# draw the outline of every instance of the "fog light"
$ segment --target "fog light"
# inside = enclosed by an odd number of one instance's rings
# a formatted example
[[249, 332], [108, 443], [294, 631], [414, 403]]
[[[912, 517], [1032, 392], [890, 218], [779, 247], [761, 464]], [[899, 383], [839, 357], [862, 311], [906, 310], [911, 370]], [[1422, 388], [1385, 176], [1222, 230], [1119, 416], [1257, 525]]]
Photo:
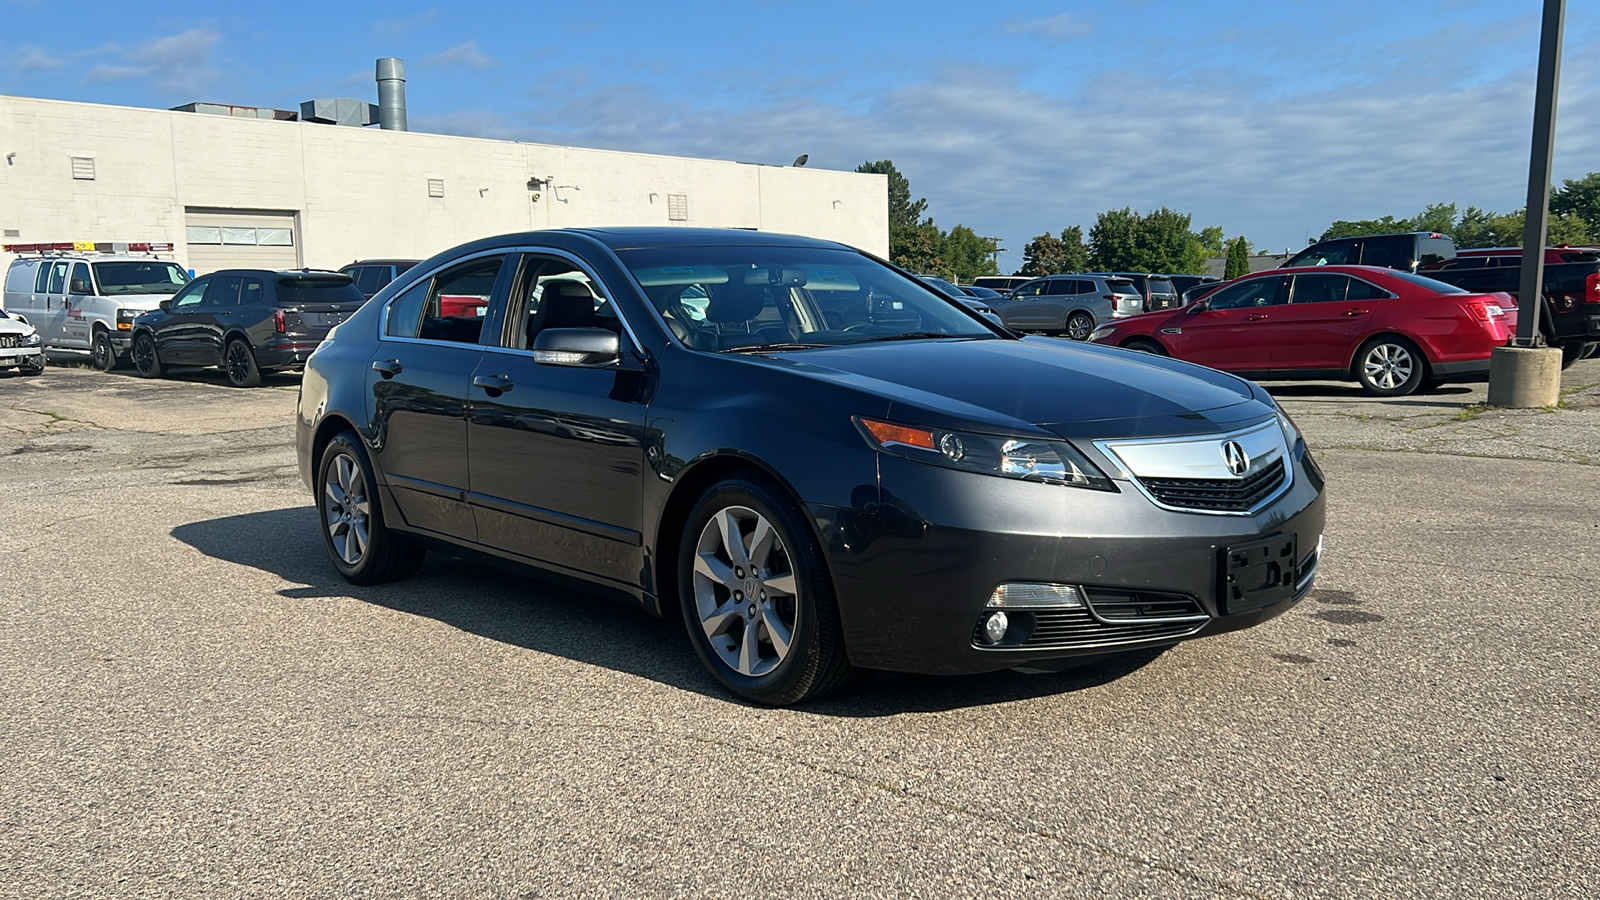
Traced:
[[1073, 585], [1042, 583], [1005, 583], [996, 587], [986, 605], [991, 608], [1000, 607], [1011, 609], [1068, 608], [1084, 608], [1083, 599], [1077, 587]]
[[997, 644], [1004, 638], [1009, 626], [1009, 618], [1005, 612], [997, 610], [989, 614], [984, 621], [983, 627], [985, 640], [991, 644]]

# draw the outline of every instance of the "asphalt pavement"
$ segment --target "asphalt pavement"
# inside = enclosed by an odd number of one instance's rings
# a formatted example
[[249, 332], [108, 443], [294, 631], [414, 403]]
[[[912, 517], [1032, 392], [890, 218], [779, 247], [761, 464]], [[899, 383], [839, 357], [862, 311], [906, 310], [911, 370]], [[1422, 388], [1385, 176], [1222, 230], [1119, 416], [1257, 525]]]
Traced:
[[1567, 371], [1561, 409], [1489, 410], [1482, 384], [1383, 402], [1344, 384], [1272, 385], [1328, 472], [1329, 532], [1316, 592], [1296, 609], [1260, 627], [1060, 674], [885, 678], [799, 709], [758, 709], [726, 696], [700, 668], [679, 626], [612, 604], [436, 554], [406, 583], [354, 589], [326, 563], [292, 451], [293, 376], [241, 391], [204, 372], [159, 382], [56, 366], [37, 378], [0, 375], [0, 768], [0, 897], [885, 897], [1373, 897], [1587, 897], [1600, 877], [1600, 360]]

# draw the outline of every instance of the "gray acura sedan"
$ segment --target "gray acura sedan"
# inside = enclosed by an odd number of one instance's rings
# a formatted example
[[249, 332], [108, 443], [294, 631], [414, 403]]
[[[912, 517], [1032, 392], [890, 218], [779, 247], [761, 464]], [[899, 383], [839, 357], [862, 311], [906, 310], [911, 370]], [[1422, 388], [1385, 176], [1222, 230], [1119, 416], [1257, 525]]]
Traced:
[[415, 265], [337, 328], [308, 361], [297, 414], [300, 470], [318, 505], [322, 539], [332, 563], [351, 582], [371, 584], [409, 576], [429, 549], [483, 559], [583, 586], [687, 623], [691, 643], [710, 674], [729, 690], [760, 703], [795, 704], [841, 686], [858, 668], [953, 674], [1005, 669], [1058, 670], [1078, 658], [1159, 646], [1254, 625], [1288, 610], [1312, 589], [1324, 528], [1323, 477], [1294, 424], [1258, 386], [1239, 378], [1149, 354], [1015, 335], [889, 264], [843, 245], [799, 237], [726, 230], [596, 228], [515, 234], [475, 241]]

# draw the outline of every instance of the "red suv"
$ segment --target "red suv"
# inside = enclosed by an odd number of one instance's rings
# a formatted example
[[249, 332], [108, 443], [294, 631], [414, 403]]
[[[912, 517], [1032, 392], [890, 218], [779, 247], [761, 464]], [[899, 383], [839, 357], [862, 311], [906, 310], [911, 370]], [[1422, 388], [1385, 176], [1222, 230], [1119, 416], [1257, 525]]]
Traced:
[[1515, 330], [1515, 303], [1506, 293], [1476, 294], [1419, 275], [1371, 266], [1320, 266], [1264, 271], [1228, 282], [1182, 310], [1146, 314], [1105, 323], [1090, 338], [1094, 342], [1167, 355], [1259, 380], [1305, 379], [1358, 381], [1370, 394], [1397, 397], [1447, 381], [1487, 374], [1491, 349], [1506, 343]]

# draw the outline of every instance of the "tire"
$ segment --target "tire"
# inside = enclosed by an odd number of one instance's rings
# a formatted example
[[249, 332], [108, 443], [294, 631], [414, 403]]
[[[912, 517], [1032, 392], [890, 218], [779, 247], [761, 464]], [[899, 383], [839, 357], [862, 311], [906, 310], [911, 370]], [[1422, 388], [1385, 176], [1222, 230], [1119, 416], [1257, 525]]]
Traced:
[[45, 370], [45, 365], [42, 361], [38, 366], [19, 366], [18, 371], [25, 376], [38, 376], [43, 374]]
[[1600, 357], [1600, 342], [1593, 342], [1586, 344], [1586, 349], [1581, 358], [1588, 359]]
[[223, 368], [232, 386], [244, 388], [259, 386], [261, 382], [261, 374], [250, 346], [244, 339], [234, 338], [228, 342], [224, 351]]
[[1125, 349], [1149, 353], [1160, 356], [1171, 356], [1164, 347], [1154, 340], [1141, 338], [1131, 340], [1121, 345]]
[[345, 580], [358, 585], [372, 585], [408, 577], [419, 568], [427, 551], [387, 528], [370, 460], [363, 445], [354, 432], [346, 431], [334, 437], [325, 448], [317, 468], [316, 499], [323, 544], [330, 560]]
[[135, 335], [132, 346], [131, 355], [135, 371], [140, 377], [149, 378], [162, 378], [164, 367], [159, 358], [153, 337], [147, 332], [142, 332]]
[[97, 371], [111, 371], [117, 365], [118, 361], [116, 350], [110, 339], [108, 330], [102, 329], [95, 329], [91, 343], [91, 364]]
[[843, 686], [855, 672], [847, 661], [833, 588], [817, 542], [796, 503], [762, 477], [745, 475], [729, 478], [709, 489], [694, 506], [681, 539], [678, 560], [679, 597], [691, 643], [705, 668], [728, 690], [751, 701], [777, 707], [816, 698]]
[[1086, 341], [1095, 328], [1095, 319], [1090, 313], [1080, 310], [1072, 313], [1065, 318], [1063, 334], [1071, 340], [1080, 341]]
[[1385, 335], [1372, 338], [1358, 349], [1353, 364], [1353, 374], [1366, 392], [1374, 396], [1387, 397], [1405, 396], [1415, 392], [1429, 376], [1427, 360], [1415, 344], [1404, 337]]

